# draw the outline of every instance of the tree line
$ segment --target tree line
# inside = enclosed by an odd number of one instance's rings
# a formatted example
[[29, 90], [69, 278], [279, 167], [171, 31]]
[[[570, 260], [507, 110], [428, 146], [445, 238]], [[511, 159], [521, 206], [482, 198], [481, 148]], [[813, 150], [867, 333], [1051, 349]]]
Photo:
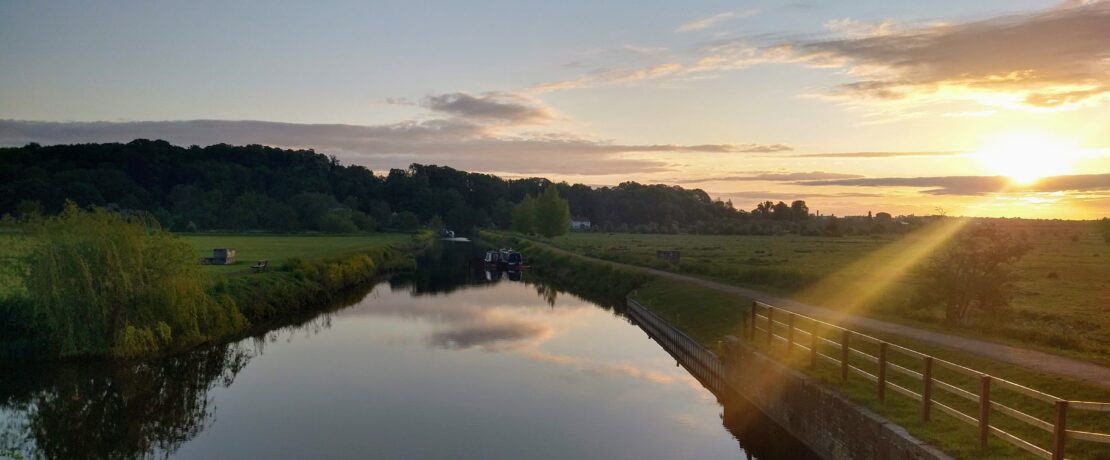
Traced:
[[174, 146], [163, 140], [137, 140], [131, 142], [0, 148], [0, 215], [59, 214], [68, 199], [85, 208], [94, 206], [125, 211], [146, 211], [165, 227], [177, 232], [213, 230], [290, 232], [317, 231], [340, 233], [386, 229], [408, 231], [437, 219], [450, 228], [464, 231], [476, 227], [514, 228], [514, 210], [530, 197], [539, 205], [550, 189], [566, 202], [566, 207], [551, 207], [535, 214], [537, 219], [547, 219], [550, 212], [557, 212], [560, 222], [572, 216], [590, 221], [597, 230], [670, 233], [765, 234], [786, 231], [802, 232], [810, 213], [804, 201], [759, 203], [751, 212], [736, 209], [732, 203], [714, 199], [703, 190], [628, 182], [607, 188], [554, 182], [541, 178], [508, 179], [441, 166], [414, 164], [407, 168], [376, 173], [359, 165], [342, 165], [337, 159], [309, 150], [290, 150], [254, 145]]

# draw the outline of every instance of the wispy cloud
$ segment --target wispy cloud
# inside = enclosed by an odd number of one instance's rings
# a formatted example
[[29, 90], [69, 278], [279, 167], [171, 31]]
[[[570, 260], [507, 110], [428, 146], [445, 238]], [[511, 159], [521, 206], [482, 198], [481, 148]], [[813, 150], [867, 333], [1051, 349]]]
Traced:
[[859, 24], [844, 23], [844, 27], [860, 30], [866, 36], [820, 41], [786, 43], [776, 48], [775, 55], [816, 66], [844, 68], [858, 80], [830, 90], [827, 94], [834, 97], [862, 97], [883, 100], [900, 100], [910, 98], [971, 99], [991, 104], [1039, 109], [1068, 107], [1102, 98], [1110, 93], [1110, 2], [1089, 2], [1030, 14], [1015, 15], [957, 24], [943, 24], [901, 29], [891, 24], [870, 25], [870, 31], [863, 31]]
[[793, 157], [800, 158], [884, 158], [907, 157], [927, 157], [950, 156], [963, 155], [965, 152], [960, 151], [863, 151], [859, 152], [814, 153], [793, 155]]
[[612, 84], [625, 84], [651, 80], [667, 76], [674, 75], [683, 70], [683, 66], [677, 63], [669, 62], [644, 66], [613, 69], [599, 69], [576, 78], [565, 80], [542, 83], [531, 87], [527, 91], [534, 94], [565, 90], [586, 88]]
[[677, 33], [685, 33], [703, 30], [710, 28], [722, 22], [735, 18], [745, 16], [749, 16], [755, 13], [754, 11], [747, 12], [740, 14], [734, 11], [729, 11], [716, 14], [711, 16], [695, 19], [682, 24], [674, 30]]
[[773, 181], [788, 182], [806, 180], [824, 180], [861, 178], [865, 176], [855, 174], [837, 173], [817, 171], [811, 172], [766, 172], [750, 174], [741, 174], [722, 176], [711, 176], [699, 178], [685, 178], [672, 180], [672, 182], [681, 184], [726, 181]]
[[1000, 176], [953, 176], [919, 177], [865, 178], [834, 180], [802, 181], [795, 184], [809, 186], [842, 186], [927, 188], [922, 193], [937, 195], [979, 195], [1004, 191], [1009, 192], [1077, 192], [1110, 190], [1110, 174], [1087, 174], [1083, 175], [1067, 175], [1046, 177], [1027, 185], [1014, 184], [1009, 178]]
[[1099, 103], [1110, 95], [1110, 1], [1073, 2], [1038, 12], [1012, 15], [961, 23], [906, 24], [895, 21], [866, 22], [848, 18], [829, 21], [824, 27], [836, 34], [836, 38], [822, 40], [804, 39], [789, 40], [767, 45], [754, 44], [751, 37], [713, 41], [699, 46], [701, 55], [689, 71], [703, 72], [744, 68], [765, 63], [793, 63], [819, 68], [841, 69], [855, 80], [818, 93], [821, 97], [854, 102], [865, 100], [882, 102], [921, 103], [944, 101], [968, 101], [1000, 107], [1039, 110], [1059, 109]]

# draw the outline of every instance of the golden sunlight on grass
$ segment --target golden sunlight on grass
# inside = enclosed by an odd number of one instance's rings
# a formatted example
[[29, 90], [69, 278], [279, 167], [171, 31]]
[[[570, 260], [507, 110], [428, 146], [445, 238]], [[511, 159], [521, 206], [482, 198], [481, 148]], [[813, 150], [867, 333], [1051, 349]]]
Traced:
[[1044, 177], [1056, 175], [1069, 174], [1074, 171], [1075, 163], [1083, 154], [1073, 141], [1047, 135], [1034, 133], [1010, 133], [991, 138], [986, 142], [985, 146], [974, 154], [975, 159], [987, 173], [1005, 176], [1011, 179], [1016, 185], [1026, 185], [1031, 184]]
[[[890, 289], [904, 286], [898, 282], [905, 277], [910, 269], [917, 266], [962, 229], [971, 220], [959, 218], [942, 218], [918, 230], [906, 237], [886, 245], [879, 249], [833, 273], [807, 288], [796, 296], [798, 300], [828, 307], [837, 311], [839, 315], [852, 315], [868, 310]], [[845, 285], [867, 286], [863, 289], [844, 289]]]

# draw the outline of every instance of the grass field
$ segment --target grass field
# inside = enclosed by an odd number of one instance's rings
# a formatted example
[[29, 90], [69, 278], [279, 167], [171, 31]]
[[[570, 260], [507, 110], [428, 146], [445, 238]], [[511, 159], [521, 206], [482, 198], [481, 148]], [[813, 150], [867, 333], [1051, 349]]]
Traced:
[[[340, 255], [361, 249], [399, 244], [409, 240], [413, 237], [407, 234], [382, 234], [342, 236], [307, 235], [259, 235], [225, 234], [179, 235], [195, 249], [197, 259], [211, 255], [212, 248], [223, 247], [235, 248], [237, 252], [237, 263], [230, 265], [216, 265], [204, 266], [212, 274], [230, 275], [251, 272], [249, 267], [259, 260], [268, 260], [271, 268], [276, 268], [289, 259], [296, 258], [307, 260]], [[0, 232], [0, 295], [22, 292], [26, 267], [21, 260], [31, 249], [31, 244], [27, 238], [15, 232]]]
[[[880, 403], [875, 396], [875, 385], [854, 375], [846, 382], [840, 379], [839, 369], [826, 363], [813, 370], [807, 369], [808, 358], [798, 351], [788, 361], [796, 368], [904, 427], [916, 436], [959, 458], [1005, 459], [1034, 457], [993, 437], [986, 452], [978, 449], [977, 430], [935, 409], [932, 423], [921, 422], [919, 403], [888, 390], [886, 402]], [[743, 337], [742, 318], [750, 304], [750, 300], [691, 284], [659, 279], [642, 286], [632, 294], [638, 301], [715, 352], [723, 336]], [[878, 338], [1071, 400], [1110, 401], [1110, 390], [1085, 382], [1042, 373], [910, 340], [862, 331]], [[1007, 391], [992, 391], [994, 400], [1045, 420], [1053, 420], [1054, 414], [1050, 405]], [[992, 424], [1045, 447], [1052, 445], [1049, 433], [995, 413], [991, 417]], [[1110, 433], [1110, 414], [1076, 411], [1069, 416], [1069, 429]], [[1080, 441], [1069, 441], [1068, 458], [1090, 459], [1110, 458], [1110, 446]], [[937, 367], [934, 376], [971, 392], [977, 392], [976, 382], [968, 377]], [[938, 390], [933, 393], [937, 400], [968, 413], [975, 413], [974, 403]], [[892, 382], [914, 390], [921, 384], [893, 372], [888, 374]], [[919, 369], [918, 361], [891, 354], [891, 361], [911, 369]], [[782, 358], [785, 348], [781, 343], [769, 351], [760, 339], [753, 344], [770, 354]], [[855, 358], [852, 364], [874, 373], [874, 364]], [[835, 354], [835, 350], [823, 349], [825, 354]], [[867, 349], [867, 353], [877, 354], [877, 350]], [[695, 306], [689, 299], [698, 299]]]
[[232, 234], [206, 234], [204, 235], [180, 235], [182, 239], [188, 242], [195, 249], [198, 260], [203, 257], [210, 257], [214, 248], [235, 248], [237, 263], [230, 265], [210, 265], [204, 267], [211, 272], [219, 274], [230, 274], [250, 272], [250, 266], [259, 260], [269, 260], [269, 268], [275, 268], [290, 258], [298, 258], [307, 260], [338, 255], [375, 246], [386, 246], [411, 240], [411, 234], [381, 234], [342, 236], [308, 235], [254, 235]]
[[[829, 238], [793, 236], [741, 236], [574, 233], [548, 241], [556, 246], [593, 257], [696, 275], [783, 294], [817, 305], [929, 327], [940, 327], [941, 309], [911, 307], [920, 282], [916, 269], [928, 257], [921, 249], [929, 246], [929, 238], [919, 233], [902, 236]], [[1102, 362], [1110, 362], [1110, 260], [1110, 244], [1105, 243], [1091, 224], [1082, 222], [1043, 223], [1029, 228], [1016, 228], [1034, 248], [1016, 265], [1016, 295], [1011, 312], [1000, 322], [997, 317], [975, 319], [958, 333], [993, 336], [1004, 341], [1018, 342]], [[656, 250], [681, 250], [681, 260], [677, 265], [656, 258]]]

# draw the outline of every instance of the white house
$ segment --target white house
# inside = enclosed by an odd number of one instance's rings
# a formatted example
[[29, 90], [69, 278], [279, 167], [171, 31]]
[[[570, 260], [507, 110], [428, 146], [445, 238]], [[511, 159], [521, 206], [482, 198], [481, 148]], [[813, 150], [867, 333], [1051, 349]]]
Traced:
[[570, 224], [570, 228], [573, 230], [587, 230], [591, 228], [591, 223], [588, 219], [577, 217], [572, 217]]

